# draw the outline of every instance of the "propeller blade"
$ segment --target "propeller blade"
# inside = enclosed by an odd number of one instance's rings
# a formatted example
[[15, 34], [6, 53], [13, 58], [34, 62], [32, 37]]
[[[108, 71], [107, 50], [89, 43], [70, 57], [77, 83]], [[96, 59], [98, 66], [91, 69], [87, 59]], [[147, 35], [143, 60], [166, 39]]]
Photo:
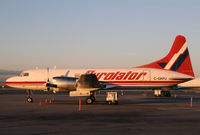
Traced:
[[49, 68], [47, 68], [47, 81], [49, 84]]
[[65, 77], [68, 77], [70, 70], [68, 70], [65, 75]]

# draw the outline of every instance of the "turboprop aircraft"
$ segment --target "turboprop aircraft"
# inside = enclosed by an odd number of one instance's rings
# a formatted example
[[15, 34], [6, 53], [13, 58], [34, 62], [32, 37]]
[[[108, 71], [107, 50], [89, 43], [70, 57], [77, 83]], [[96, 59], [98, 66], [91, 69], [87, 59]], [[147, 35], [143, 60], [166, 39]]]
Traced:
[[6, 82], [7, 85], [11, 87], [29, 90], [27, 101], [32, 103], [32, 99], [30, 95], [30, 90], [52, 90], [55, 92], [63, 91], [68, 92], [70, 96], [87, 96], [86, 103], [93, 103], [95, 100], [93, 93], [98, 90], [102, 89], [127, 90], [125, 89], [137, 90], [141, 89], [164, 90], [164, 91], [168, 90], [175, 89], [178, 84], [188, 81], [194, 78], [194, 75], [189, 53], [187, 44], [184, 36], [180, 35], [176, 37], [171, 49], [169, 53], [163, 58], [159, 60], [149, 64], [132, 68], [124, 69], [43, 69], [27, 70], [22, 72], [20, 76], [10, 77]]

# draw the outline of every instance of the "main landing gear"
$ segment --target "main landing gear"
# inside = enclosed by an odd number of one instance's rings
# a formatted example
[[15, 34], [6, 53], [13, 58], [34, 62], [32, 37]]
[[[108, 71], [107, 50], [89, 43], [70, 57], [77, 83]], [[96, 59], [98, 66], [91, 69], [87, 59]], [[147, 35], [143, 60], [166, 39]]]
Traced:
[[93, 93], [91, 96], [90, 94], [90, 96], [86, 98], [86, 104], [93, 104], [93, 101], [94, 103], [96, 99]]
[[171, 95], [170, 91], [158, 90], [154, 90], [154, 96], [159, 97], [159, 96], [162, 97], [170, 97]]
[[26, 101], [29, 103], [32, 103], [33, 101], [32, 95], [32, 91], [30, 90], [28, 90], [26, 91], [27, 95]]

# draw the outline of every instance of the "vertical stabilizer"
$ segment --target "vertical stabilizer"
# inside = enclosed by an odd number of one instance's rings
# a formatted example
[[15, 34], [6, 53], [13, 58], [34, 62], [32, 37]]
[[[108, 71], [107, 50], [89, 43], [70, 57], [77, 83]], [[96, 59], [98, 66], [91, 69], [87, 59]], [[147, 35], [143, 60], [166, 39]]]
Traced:
[[178, 35], [175, 39], [175, 40], [171, 49], [167, 56], [162, 59], [152, 63], [145, 65], [137, 67], [138, 68], [154, 68], [158, 69], [169, 70], [185, 74], [189, 75], [193, 77], [194, 77], [193, 69], [192, 66], [189, 53], [188, 48], [185, 37], [180, 35]]

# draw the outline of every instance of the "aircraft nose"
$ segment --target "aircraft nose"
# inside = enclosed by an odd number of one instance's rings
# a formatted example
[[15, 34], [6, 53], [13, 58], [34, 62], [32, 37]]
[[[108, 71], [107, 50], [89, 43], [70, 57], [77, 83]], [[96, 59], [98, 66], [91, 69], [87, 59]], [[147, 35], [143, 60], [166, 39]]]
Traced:
[[7, 87], [8, 86], [12, 86], [12, 83], [15, 82], [15, 77], [11, 77], [7, 79], [6, 82]]
[[11, 81], [10, 82], [11, 78], [8, 78], [5, 83], [8, 87], [9, 85], [9, 84]]

